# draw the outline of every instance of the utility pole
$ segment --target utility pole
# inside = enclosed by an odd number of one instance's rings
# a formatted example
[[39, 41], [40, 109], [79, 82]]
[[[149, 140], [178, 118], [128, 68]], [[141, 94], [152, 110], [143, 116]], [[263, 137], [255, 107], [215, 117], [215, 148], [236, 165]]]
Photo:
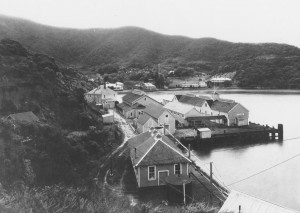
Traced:
[[113, 174], [113, 170], [112, 172], [113, 168], [113, 162], [111, 157], [110, 168], [110, 174], [112, 177]]
[[212, 193], [213, 187], [212, 174], [213, 174], [212, 167], [212, 162], [210, 162], [210, 180], [211, 188], [210, 201], [212, 205]]
[[212, 169], [212, 162], [210, 162], [210, 182], [212, 186], [212, 176], [213, 172]]
[[186, 204], [186, 199], [185, 186], [185, 180], [183, 183], [183, 190], [184, 200], [183, 201], [185, 206]]

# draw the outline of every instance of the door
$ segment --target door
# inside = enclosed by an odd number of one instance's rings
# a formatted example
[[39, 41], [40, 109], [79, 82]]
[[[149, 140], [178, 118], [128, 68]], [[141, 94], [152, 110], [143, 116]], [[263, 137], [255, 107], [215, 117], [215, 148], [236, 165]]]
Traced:
[[164, 170], [162, 171], [158, 171], [158, 185], [166, 185], [165, 180], [165, 178], [169, 176], [169, 171], [168, 170]]

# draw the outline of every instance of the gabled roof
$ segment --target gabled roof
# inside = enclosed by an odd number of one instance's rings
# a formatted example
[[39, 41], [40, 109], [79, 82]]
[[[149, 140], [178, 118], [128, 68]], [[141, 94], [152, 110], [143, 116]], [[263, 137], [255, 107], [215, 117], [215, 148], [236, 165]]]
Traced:
[[130, 93], [128, 93], [124, 96], [123, 96], [122, 100], [123, 98], [123, 102], [125, 101], [129, 103], [132, 103], [138, 99], [144, 96], [145, 94], [145, 93], [139, 90], [135, 90], [131, 91]]
[[113, 90], [109, 88], [108, 87], [104, 88], [104, 85], [100, 85], [100, 86], [86, 93], [87, 94], [100, 94], [98, 95], [102, 94], [106, 94], [104, 95], [111, 94], [115, 94], [117, 93]]
[[298, 212], [293, 210], [262, 200], [243, 193], [237, 191], [231, 190], [231, 191], [228, 197], [219, 211], [219, 213], [239, 213], [239, 206], [241, 206], [241, 212], [244, 213], [294, 213]]
[[239, 104], [239, 103], [232, 101], [217, 100], [212, 103], [211, 108], [213, 110], [222, 112], [227, 113], [237, 105]]
[[186, 104], [179, 102], [170, 102], [165, 105], [164, 104], [164, 108], [177, 112], [182, 114], [186, 114], [187, 113], [193, 109], [195, 109], [194, 106]]
[[152, 147], [151, 149], [146, 155], [146, 156], [137, 164], [141, 166], [156, 165], [168, 164], [185, 163], [190, 162], [189, 160], [182, 155], [177, 152], [175, 152], [179, 150], [174, 151], [174, 149], [170, 148], [166, 142], [162, 140], [158, 140]]
[[31, 111], [27, 112], [23, 112], [21, 113], [11, 114], [7, 117], [11, 119], [12, 119], [17, 122], [25, 122], [30, 123], [39, 121], [39, 118]]
[[205, 99], [198, 97], [194, 97], [187, 95], [182, 95], [180, 99], [179, 98], [179, 102], [186, 103], [184, 104], [189, 104], [195, 106], [202, 107], [203, 105], [206, 101]]
[[137, 124], [138, 123], [142, 125], [143, 125], [150, 119], [154, 119], [147, 114], [143, 114], [142, 116], [141, 114], [137, 120]]
[[128, 140], [128, 144], [131, 148], [134, 147], [135, 147], [142, 143], [151, 137], [151, 132], [147, 131], [147, 132], [142, 133], [136, 136], [131, 138]]
[[131, 149], [130, 153], [133, 165], [136, 166], [143, 166], [152, 165], [169, 164], [192, 162], [184, 156], [179, 148], [166, 136], [157, 134], [153, 135], [149, 132], [145, 132], [129, 140], [128, 143]]
[[143, 109], [147, 108], [143, 105], [139, 103], [134, 103], [136, 104], [132, 105], [132, 108], [135, 109]]
[[125, 111], [126, 112], [132, 110], [131, 106], [125, 103], [121, 103], [117, 105], [117, 107]]
[[150, 104], [145, 108], [144, 113], [145, 113], [154, 118], [157, 119], [168, 109], [163, 108], [163, 106], [161, 105]]

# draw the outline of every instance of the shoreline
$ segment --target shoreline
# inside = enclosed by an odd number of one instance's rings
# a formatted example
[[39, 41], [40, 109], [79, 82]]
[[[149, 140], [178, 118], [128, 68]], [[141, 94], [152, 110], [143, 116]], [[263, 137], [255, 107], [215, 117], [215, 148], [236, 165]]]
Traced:
[[[226, 89], [218, 89], [217, 91], [222, 93], [225, 94], [237, 93], [244, 94], [282, 94], [293, 95], [300, 94], [300, 90], [280, 89], [251, 89], [233, 88], [230, 88]], [[198, 89], [184, 89], [177, 88], [173, 89], [159, 89], [151, 91], [149, 91], [141, 90], [147, 93], [154, 93], [167, 92], [165, 93], [172, 92], [192, 92], [190, 93], [197, 92], [202, 92], [208, 94], [214, 91], [213, 90], [212, 88]], [[119, 95], [120, 94], [126, 94], [133, 90], [125, 90], [121, 91], [117, 91]]]

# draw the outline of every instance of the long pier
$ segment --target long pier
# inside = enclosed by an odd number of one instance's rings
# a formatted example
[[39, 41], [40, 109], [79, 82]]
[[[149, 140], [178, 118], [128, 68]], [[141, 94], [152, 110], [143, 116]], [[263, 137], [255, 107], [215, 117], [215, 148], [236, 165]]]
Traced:
[[186, 146], [190, 143], [193, 147], [202, 146], [215, 146], [225, 144], [234, 144], [236, 143], [245, 144], [261, 142], [268, 142], [278, 140], [280, 141], [283, 140], [283, 125], [279, 123], [277, 128], [262, 125], [254, 123], [249, 123], [249, 125], [244, 127], [216, 127], [210, 129], [211, 133], [210, 137], [202, 137], [199, 135], [198, 128], [179, 129], [175, 132], [174, 136]]

